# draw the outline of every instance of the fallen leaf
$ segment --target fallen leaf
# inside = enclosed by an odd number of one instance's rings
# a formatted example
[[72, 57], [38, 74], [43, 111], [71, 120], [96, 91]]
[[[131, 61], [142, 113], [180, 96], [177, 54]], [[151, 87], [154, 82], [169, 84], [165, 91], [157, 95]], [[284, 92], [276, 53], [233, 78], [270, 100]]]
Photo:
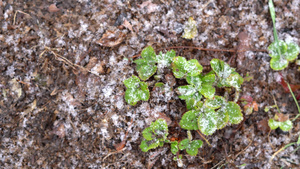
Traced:
[[48, 11], [54, 13], [55, 12], [57, 12], [61, 9], [57, 8], [58, 7], [54, 4], [52, 4], [48, 7]]
[[289, 118], [289, 116], [282, 113], [276, 113], [275, 118], [275, 120], [278, 120], [280, 122], [284, 122], [288, 120]]
[[132, 25], [125, 19], [122, 25], [128, 29], [132, 32], [133, 32]]
[[268, 120], [266, 119], [264, 119], [258, 122], [257, 123], [257, 129], [261, 131], [265, 134], [270, 131], [270, 128], [268, 124]]
[[114, 31], [110, 30], [107, 30], [103, 35], [101, 39], [96, 42], [102, 46], [109, 47], [113, 47], [121, 43], [124, 39], [126, 34], [119, 30]]
[[140, 5], [138, 6], [141, 8], [145, 8], [146, 6], [147, 12], [148, 14], [153, 12], [157, 10], [158, 9], [158, 5], [156, 4], [154, 4], [150, 1], [146, 1], [144, 2]]

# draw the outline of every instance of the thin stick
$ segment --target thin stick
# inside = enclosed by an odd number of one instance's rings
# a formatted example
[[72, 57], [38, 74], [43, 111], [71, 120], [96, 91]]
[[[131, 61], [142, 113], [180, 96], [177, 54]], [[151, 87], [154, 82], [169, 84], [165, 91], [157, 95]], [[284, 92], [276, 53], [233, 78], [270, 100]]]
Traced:
[[269, 161], [269, 162], [273, 162], [272, 161], [278, 153], [279, 153], [288, 147], [296, 143], [294, 142], [289, 144], [288, 144], [279, 149], [278, 151], [273, 154]]
[[273, 94], [272, 95], [273, 99], [275, 104], [279, 114], [280, 112], [281, 114], [281, 112], [278, 106], [275, 98]]
[[208, 141], [199, 131], [200, 130], [197, 130], [198, 134], [203, 138], [210, 147], [212, 147], [212, 146]]
[[30, 18], [31, 16], [30, 15], [26, 13], [19, 10], [17, 10], [14, 15], [13, 24], [14, 25], [15, 25], [16, 17], [16, 16], [18, 12], [29, 16]]

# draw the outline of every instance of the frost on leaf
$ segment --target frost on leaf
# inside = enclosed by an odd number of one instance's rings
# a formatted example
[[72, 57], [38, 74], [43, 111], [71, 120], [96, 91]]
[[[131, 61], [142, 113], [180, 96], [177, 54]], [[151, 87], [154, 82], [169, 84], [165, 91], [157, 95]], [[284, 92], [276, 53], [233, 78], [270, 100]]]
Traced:
[[228, 102], [226, 106], [226, 112], [228, 113], [229, 117], [229, 122], [232, 124], [239, 124], [243, 119], [243, 114], [241, 112], [240, 106], [237, 104], [233, 102]]
[[207, 135], [211, 135], [216, 131], [217, 127], [217, 116], [216, 112], [213, 109], [207, 108], [206, 107], [203, 114], [202, 112], [198, 118], [198, 127], [203, 134]]
[[150, 92], [149, 92], [147, 84], [145, 82], [141, 82], [138, 77], [137, 77], [133, 75], [132, 77], [125, 80], [124, 79], [124, 83], [127, 88], [127, 89], [125, 92], [125, 98], [126, 102], [130, 104], [131, 105], [136, 105], [137, 102], [141, 100], [146, 101], [150, 98]]
[[199, 115], [199, 111], [195, 110], [191, 110], [187, 112], [183, 115], [181, 120], [179, 124], [180, 124], [181, 128], [188, 130], [198, 130], [197, 120]]
[[294, 43], [287, 43], [281, 40], [280, 40], [273, 42], [268, 48], [270, 57], [271, 57], [270, 65], [273, 70], [281, 70], [287, 67], [289, 62], [290, 61], [294, 61], [297, 57], [299, 53], [300, 49], [298, 45]]
[[195, 20], [194, 21], [193, 17], [191, 17], [187, 20], [189, 21], [184, 25], [184, 33], [182, 37], [186, 39], [192, 39], [196, 36], [198, 32], [197, 31], [197, 24]]
[[172, 141], [171, 144], [171, 151], [175, 156], [176, 154], [179, 150], [178, 147], [178, 142], [176, 141]]
[[196, 140], [190, 141], [189, 139], [186, 139], [182, 140], [179, 144], [179, 149], [182, 150], [186, 149], [186, 151], [189, 155], [196, 156], [198, 153], [198, 149], [202, 147], [203, 143], [201, 140]]
[[147, 80], [149, 78], [156, 72], [157, 68], [158, 67], [154, 64], [156, 63], [155, 59], [156, 55], [154, 50], [151, 46], [144, 48], [141, 54], [142, 59], [138, 59], [133, 62], [137, 64], [136, 68], [140, 78], [143, 80]]
[[147, 128], [143, 130], [142, 135], [143, 133], [144, 140], [141, 142], [140, 147], [143, 152], [147, 152], [148, 150], [156, 148], [159, 146], [163, 146], [168, 134], [168, 128], [167, 123], [166, 121], [162, 119], [159, 119], [154, 122], [151, 123], [150, 127]]
[[174, 57], [173, 60], [172, 65], [172, 69], [173, 73], [176, 78], [181, 78], [185, 76], [185, 75], [192, 76], [196, 76], [200, 74], [202, 72], [203, 68], [196, 59], [194, 59], [187, 61], [184, 57], [178, 56], [179, 57]]
[[284, 122], [280, 122], [273, 119], [269, 119], [268, 123], [269, 127], [273, 130], [277, 129], [279, 126], [281, 130], [286, 131], [290, 131], [288, 130], [292, 129], [293, 125], [291, 121], [289, 120], [288, 120]]
[[220, 87], [231, 87], [231, 86], [239, 90], [244, 80], [243, 79], [237, 72], [226, 63], [224, 61], [217, 59], [212, 59], [210, 63], [213, 70], [217, 75], [218, 77], [218, 82], [217, 86]]

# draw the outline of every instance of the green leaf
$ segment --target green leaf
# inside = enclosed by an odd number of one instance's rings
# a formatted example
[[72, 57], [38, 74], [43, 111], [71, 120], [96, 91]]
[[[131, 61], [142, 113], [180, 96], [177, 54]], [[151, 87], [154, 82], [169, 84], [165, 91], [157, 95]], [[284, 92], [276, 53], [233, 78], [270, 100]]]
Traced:
[[147, 101], [150, 97], [150, 93], [148, 88], [147, 83], [143, 82], [140, 82], [140, 89], [142, 90], [139, 90], [138, 96], [140, 100]]
[[186, 39], [193, 39], [197, 34], [197, 24], [195, 20], [194, 21], [193, 17], [189, 17], [188, 21], [184, 26], [184, 33], [182, 37]]
[[287, 49], [286, 58], [288, 61], [292, 61], [296, 59], [299, 53], [300, 49], [298, 45], [294, 43], [288, 43], [287, 45]]
[[148, 141], [155, 139], [154, 138], [152, 131], [153, 130], [149, 127], [148, 127], [144, 129], [142, 133], [144, 138]]
[[300, 143], [300, 133], [297, 141], [298, 146]]
[[205, 103], [204, 103], [206, 107], [214, 109], [217, 109], [224, 105], [226, 104], [224, 103], [226, 103], [224, 98], [220, 96], [214, 96], [214, 98], [212, 99], [206, 99]]
[[282, 70], [288, 66], [288, 61], [286, 59], [280, 58], [272, 58], [270, 62], [270, 65], [273, 70]]
[[137, 88], [139, 84], [140, 81], [138, 77], [133, 75], [132, 76], [132, 77], [125, 80], [124, 81], [124, 85], [128, 88]]
[[211, 66], [213, 70], [217, 75], [219, 79], [218, 84], [217, 86], [220, 87], [230, 87], [230, 84], [227, 83], [226, 80], [234, 71], [235, 70], [228, 65], [228, 64], [221, 60], [217, 59], [212, 59], [210, 63], [211, 63]]
[[163, 87], [164, 85], [165, 84], [161, 82], [157, 82], [156, 84], [155, 82], [155, 87]]
[[204, 113], [201, 113], [198, 119], [198, 127], [203, 134], [207, 135], [211, 135], [216, 131], [217, 127], [217, 120], [216, 122], [217, 117], [216, 113], [213, 109], [205, 108]]
[[154, 149], [158, 147], [159, 145], [159, 141], [157, 140], [150, 140], [152, 141], [143, 140], [140, 145], [141, 150], [144, 152], [146, 152], [150, 150], [150, 149]]
[[196, 88], [200, 87], [202, 83], [202, 81], [200, 77], [201, 76], [188, 76], [187, 75], [186, 80], [188, 83], [188, 84], [196, 86]]
[[271, 130], [275, 130], [276, 129], [280, 126], [280, 122], [277, 121], [273, 119], [269, 119], [268, 124], [271, 129]]
[[212, 85], [208, 84], [203, 84], [201, 90], [200, 88], [200, 92], [203, 96], [204, 95], [205, 98], [212, 99], [215, 93], [215, 89]]
[[135, 88], [128, 88], [125, 92], [125, 101], [131, 105], [133, 106], [136, 105], [137, 102], [140, 101], [140, 97], [139, 97], [138, 93]]
[[283, 122], [279, 122], [280, 124], [280, 126], [279, 126], [281, 130], [286, 131], [288, 131], [293, 128], [293, 123], [289, 120]]
[[154, 74], [155, 74], [156, 70], [157, 70], [157, 66], [149, 64], [150, 65], [142, 65], [137, 71], [139, 75], [140, 79], [144, 80], [144, 81], [148, 79]]
[[225, 107], [227, 114], [228, 112], [229, 118], [229, 122], [232, 124], [239, 124], [243, 119], [243, 114], [241, 112], [240, 106], [236, 103], [230, 101]]
[[135, 60], [132, 62], [136, 63], [136, 70], [139, 70], [143, 65], [147, 65], [148, 63], [146, 59], [139, 59]]
[[176, 57], [174, 57], [173, 60], [172, 65], [172, 69], [173, 73], [176, 78], [182, 78], [185, 74], [186, 72], [185, 67], [187, 66], [187, 62], [185, 58], [180, 56]]
[[237, 89], [238, 90], [240, 89], [241, 85], [242, 84], [244, 80], [237, 72], [233, 72], [226, 80], [226, 84], [227, 83], [231, 86]]
[[194, 59], [192, 59], [187, 62], [187, 67], [184, 69], [187, 71], [187, 75], [190, 76], [196, 76], [200, 74], [202, 72], [203, 68], [199, 63], [198, 60]]
[[206, 74], [202, 79], [202, 81], [203, 83], [212, 85], [215, 81], [215, 74]]
[[269, 45], [268, 49], [270, 53], [270, 55], [269, 53], [270, 57], [280, 59], [278, 58], [282, 58], [280, 57], [287, 52], [287, 45], [284, 41], [280, 40], [278, 41], [276, 41], [270, 44], [270, 47]]
[[185, 102], [186, 100], [186, 105], [188, 110], [190, 110], [196, 107], [197, 103], [201, 100], [202, 96], [199, 92], [194, 92], [196, 93], [186, 99]]
[[199, 111], [195, 110], [191, 110], [187, 112], [186, 112], [182, 117], [179, 124], [180, 124], [181, 128], [188, 130], [198, 130], [197, 120], [199, 115]]
[[156, 54], [155, 53], [154, 49], [150, 46], [149, 46], [145, 48], [144, 48], [142, 52], [141, 53], [142, 58], [146, 59], [148, 62], [148, 63], [150, 62], [154, 62]]
[[196, 91], [196, 89], [191, 85], [187, 85], [185, 86], [180, 86], [177, 88], [178, 92], [179, 96], [180, 94], [179, 98], [184, 100], [187, 99], [193, 95]]
[[189, 155], [194, 156], [196, 156], [198, 153], [198, 148], [201, 148], [203, 144], [204, 143], [200, 140], [195, 140], [191, 141], [189, 145], [186, 149], [186, 151]]
[[171, 151], [175, 156], [176, 154], [179, 150], [178, 147], [178, 142], [176, 141], [172, 141], [171, 144]]
[[228, 112], [221, 108], [222, 109], [220, 109], [216, 112], [217, 116], [217, 129], [221, 129], [225, 127], [229, 120], [229, 117]]
[[172, 63], [173, 58], [176, 57], [176, 52], [173, 50], [169, 51], [165, 54], [165, 60], [167, 60], [169, 64]]
[[167, 122], [163, 119], [160, 119], [156, 120], [157, 121], [151, 123], [150, 127], [152, 130], [152, 131], [156, 136], [156, 137], [159, 141], [163, 141], [167, 138], [168, 134], [168, 129]]
[[189, 139], [185, 139], [181, 141], [180, 140], [179, 146], [178, 146], [180, 150], [182, 150], [186, 149], [189, 145], [190, 140]]

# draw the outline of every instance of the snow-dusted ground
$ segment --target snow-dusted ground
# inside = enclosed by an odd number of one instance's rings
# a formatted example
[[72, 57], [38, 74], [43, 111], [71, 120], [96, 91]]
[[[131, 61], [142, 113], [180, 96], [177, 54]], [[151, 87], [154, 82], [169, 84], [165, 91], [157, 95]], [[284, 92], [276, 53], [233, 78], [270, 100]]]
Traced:
[[[185, 132], [179, 130], [176, 126], [185, 110], [184, 102], [180, 101], [174, 91], [179, 82], [174, 86], [166, 85], [167, 91], [163, 94], [156, 90], [151, 91], [150, 102], [140, 102], [135, 106], [128, 105], [124, 99], [125, 87], [122, 82], [136, 72], [130, 58], [140, 52], [145, 46], [152, 45], [155, 50], [172, 46], [197, 46], [218, 49], [235, 49], [239, 43], [238, 34], [243, 31], [247, 32], [252, 50], [265, 49], [273, 41], [272, 25], [268, 10], [267, 2], [257, 1], [227, 1], [223, 0], [189, 1], [154, 0], [145, 2], [139, 1], [107, 0], [69, 0], [58, 2], [59, 13], [49, 12], [48, 7], [53, 1], [38, 0], [34, 1], [26, 1], [0, 0], [0, 74], [0, 165], [5, 168], [147, 168], [152, 166], [158, 168], [177, 168], [177, 162], [173, 161], [173, 156], [168, 145], [144, 154], [139, 148], [142, 130], [163, 114], [170, 120], [171, 137], [185, 137]], [[244, 84], [242, 92], [253, 97], [259, 104], [259, 111], [245, 117], [246, 121], [236, 130], [238, 126], [228, 127], [207, 138], [213, 147], [204, 144], [197, 157], [186, 156], [183, 150], [183, 168], [211, 168], [224, 159], [228, 161], [226, 168], [247, 164], [244, 168], [274, 168], [299, 166], [300, 152], [291, 153], [297, 146], [291, 146], [277, 155], [272, 162], [268, 162], [272, 155], [281, 147], [291, 142], [295, 142], [300, 130], [299, 120], [294, 121], [294, 129], [288, 133], [272, 131], [268, 139], [268, 133], [258, 127], [260, 121], [274, 116], [275, 110], [268, 113], [263, 112], [265, 106], [274, 104], [271, 93], [275, 95], [281, 111], [293, 117], [297, 114], [295, 105], [289, 94], [286, 94], [278, 83], [278, 72], [270, 70], [269, 63], [270, 58], [266, 52], [247, 51], [244, 59], [239, 61], [237, 71], [245, 76], [247, 72], [255, 79]], [[276, 26], [280, 39], [300, 44], [300, 5], [299, 0], [282, 1], [276, 0]], [[202, 65], [206, 65], [214, 57], [228, 61], [232, 54], [223, 52], [208, 52], [177, 48], [176, 53], [189, 59], [196, 58]], [[192, 41], [181, 38], [184, 28], [184, 24], [191, 15], [197, 23], [198, 34]], [[121, 43], [112, 47], [104, 47], [97, 43], [108, 30], [120, 35], [115, 38], [121, 38]], [[281, 71], [283, 77], [293, 84], [300, 84], [300, 75], [296, 65], [292, 64], [288, 69]], [[126, 139], [124, 151], [116, 152], [115, 146]], [[147, 80], [152, 89], [156, 80]], [[202, 139], [195, 131], [194, 137]], [[53, 55], [50, 49], [61, 57]], [[90, 71], [84, 73], [82, 67]], [[163, 69], [166, 74], [172, 71]], [[238, 157], [232, 158], [239, 153]]]

